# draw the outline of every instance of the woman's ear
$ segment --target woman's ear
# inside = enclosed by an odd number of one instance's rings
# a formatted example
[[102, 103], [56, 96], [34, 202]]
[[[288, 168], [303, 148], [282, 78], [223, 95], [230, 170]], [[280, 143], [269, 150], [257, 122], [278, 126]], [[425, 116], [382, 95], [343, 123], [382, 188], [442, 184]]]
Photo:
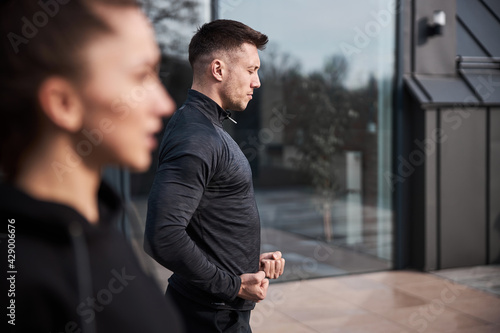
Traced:
[[60, 128], [70, 132], [76, 132], [80, 130], [82, 126], [84, 113], [84, 109], [81, 97], [78, 93], [73, 84], [66, 79], [59, 77], [50, 77], [43, 81], [39, 89], [38, 94], [39, 103], [42, 111], [47, 117], [51, 121]]

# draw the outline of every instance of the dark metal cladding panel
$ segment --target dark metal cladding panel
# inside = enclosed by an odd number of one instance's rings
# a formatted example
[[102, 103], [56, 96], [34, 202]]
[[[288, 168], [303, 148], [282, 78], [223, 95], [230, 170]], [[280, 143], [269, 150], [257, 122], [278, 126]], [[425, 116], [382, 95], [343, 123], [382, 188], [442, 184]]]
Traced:
[[465, 56], [484, 57], [489, 57], [477, 42], [476, 42], [470, 34], [465, 28], [460, 20], [457, 20], [457, 52], [456, 50], [457, 55]]
[[425, 141], [423, 145], [426, 154], [425, 167], [425, 252], [425, 265], [424, 270], [429, 271], [438, 269], [438, 264], [437, 260], [438, 252], [438, 239], [437, 228], [438, 222], [437, 207], [438, 203], [437, 190], [438, 173], [437, 166], [438, 151], [437, 147], [440, 141], [437, 127], [438, 125], [437, 119], [439, 112], [435, 110], [426, 110], [425, 119]]
[[496, 17], [496, 18], [500, 20], [500, 1], [496, 0], [483, 0], [483, 1], [487, 6], [493, 12]]
[[412, 76], [408, 75], [407, 74], [404, 78], [404, 82], [406, 86], [409, 90], [413, 97], [417, 99], [420, 104], [427, 104], [431, 102], [424, 91], [420, 88], [415, 80]]
[[440, 219], [441, 223], [440, 238], [441, 269], [459, 267], [481, 265], [486, 263], [486, 171], [486, 108], [480, 109], [453, 109], [443, 110], [441, 116], [441, 127], [445, 136], [441, 145], [440, 163]]
[[459, 17], [473, 34], [486, 49], [490, 55], [496, 57], [500, 56], [500, 23], [496, 18], [481, 1], [473, 0], [457, 0], [457, 13]]
[[400, 0], [400, 6], [398, 9], [398, 14], [403, 16], [401, 23], [402, 26], [398, 26], [399, 31], [402, 35], [401, 45], [403, 54], [402, 59], [399, 60], [403, 62], [403, 73], [409, 73], [413, 72], [412, 63], [413, 54], [412, 53], [412, 27], [413, 23], [412, 12], [412, 0]]
[[460, 77], [456, 76], [431, 76], [415, 75], [416, 78], [426, 91], [431, 97], [433, 103], [440, 103], [454, 105], [461, 105], [480, 104], [474, 93]]
[[489, 185], [490, 200], [489, 225], [489, 264], [500, 264], [500, 171], [500, 108], [492, 108], [490, 115], [490, 152]]
[[[464, 70], [464, 75], [474, 89], [476, 93], [481, 99], [485, 104], [500, 104], [500, 71], [484, 70]], [[500, 35], [499, 37], [499, 44], [500, 42]]]

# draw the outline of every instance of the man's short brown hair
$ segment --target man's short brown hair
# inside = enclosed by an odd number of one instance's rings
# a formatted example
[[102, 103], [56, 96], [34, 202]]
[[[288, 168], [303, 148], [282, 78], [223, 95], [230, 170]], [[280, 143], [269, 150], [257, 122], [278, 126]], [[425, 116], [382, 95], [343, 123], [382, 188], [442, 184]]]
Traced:
[[192, 38], [189, 47], [189, 61], [192, 67], [202, 58], [215, 55], [218, 51], [227, 52], [233, 51], [241, 47], [245, 42], [256, 46], [258, 50], [263, 50], [268, 41], [268, 36], [259, 32], [240, 22], [232, 20], [215, 20], [200, 27], [196, 33]]

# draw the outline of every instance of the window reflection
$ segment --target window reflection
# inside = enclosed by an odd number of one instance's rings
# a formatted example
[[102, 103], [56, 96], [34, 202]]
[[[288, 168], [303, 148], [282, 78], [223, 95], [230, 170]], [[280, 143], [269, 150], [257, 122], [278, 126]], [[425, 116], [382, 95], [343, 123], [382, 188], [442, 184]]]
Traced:
[[[247, 110], [233, 114], [239, 124], [225, 123], [225, 128], [239, 144], [249, 161], [253, 172], [256, 196], [262, 223], [262, 251], [282, 250], [287, 261], [287, 269], [280, 281], [389, 269], [392, 264], [392, 218], [391, 185], [385, 175], [390, 174], [392, 108], [392, 82], [394, 58], [394, 23], [395, 11], [390, 0], [355, 0], [347, 2], [336, 0], [278, 0], [268, 1], [218, 0], [218, 17], [238, 20], [270, 36], [270, 46], [261, 54], [261, 88], [256, 90]], [[197, 26], [209, 20], [209, 1], [200, 1], [197, 6], [184, 8], [178, 13], [179, 19], [158, 20], [157, 31], [164, 55], [160, 72], [160, 77], [179, 107], [184, 101], [193, 76], [187, 58], [187, 44]], [[157, 162], [156, 154], [149, 173], [131, 176], [132, 196], [141, 221], [145, 221], [147, 196], [153, 180]], [[149, 16], [161, 15], [170, 2], [152, 4]], [[164, 275], [165, 270], [159, 267], [158, 272]]]
[[391, 130], [391, 94], [394, 52], [393, 27], [394, 10], [390, 6], [390, 1], [352, 1], [348, 3], [337, 1], [260, 1], [219, 3], [219, 14], [224, 18], [239, 20], [270, 36], [270, 46], [261, 55], [261, 88], [255, 91], [254, 96], [246, 111], [236, 113], [237, 125], [229, 125], [227, 129], [239, 144], [249, 160], [252, 167], [263, 231], [262, 235], [263, 251], [281, 249], [287, 259], [288, 271], [282, 280], [290, 280], [391, 268], [392, 246], [392, 214], [390, 185], [384, 177], [390, 170]]

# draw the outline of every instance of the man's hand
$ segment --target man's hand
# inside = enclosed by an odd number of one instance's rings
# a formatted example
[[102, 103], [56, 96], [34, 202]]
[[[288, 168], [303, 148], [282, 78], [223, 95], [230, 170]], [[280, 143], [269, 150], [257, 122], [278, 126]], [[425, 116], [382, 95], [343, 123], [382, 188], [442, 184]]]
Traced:
[[282, 254], [280, 251], [272, 252], [260, 254], [260, 270], [264, 271], [266, 278], [276, 279], [283, 274], [285, 265], [285, 260], [282, 256]]
[[254, 274], [249, 273], [247, 274], [243, 274], [240, 276], [241, 282], [240, 290], [238, 294], [238, 297], [256, 302], [260, 302], [262, 300], [266, 297], [267, 291], [269, 284], [269, 280], [265, 276], [264, 272], [260, 271]]

